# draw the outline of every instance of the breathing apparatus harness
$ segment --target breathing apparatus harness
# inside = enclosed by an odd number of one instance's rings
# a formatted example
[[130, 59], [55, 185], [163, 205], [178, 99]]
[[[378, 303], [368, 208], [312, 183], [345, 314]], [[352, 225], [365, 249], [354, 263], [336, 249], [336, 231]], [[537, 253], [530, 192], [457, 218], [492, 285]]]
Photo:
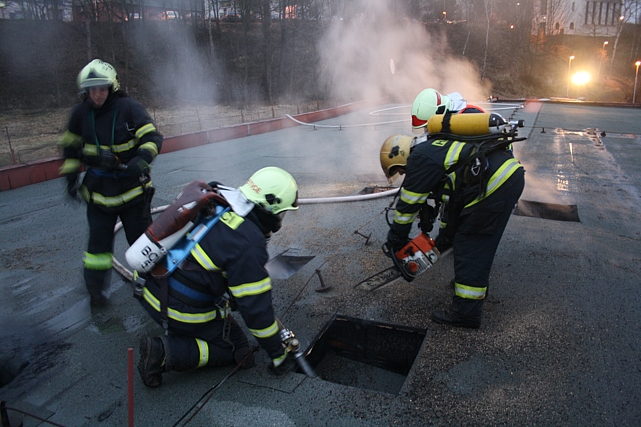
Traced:
[[[461, 135], [452, 130], [451, 120], [454, 115], [458, 121], [470, 118], [475, 119], [478, 114], [469, 114], [459, 115], [448, 110], [443, 116], [439, 133], [428, 133], [415, 137], [410, 146], [410, 152], [416, 146], [429, 140], [435, 140], [439, 139], [452, 140], [473, 144], [475, 147], [470, 155], [462, 161], [446, 170], [446, 180], [454, 170], [463, 168], [466, 182], [479, 185], [479, 196], [484, 197], [486, 189], [485, 171], [489, 165], [487, 157], [490, 153], [499, 150], [506, 150], [512, 143], [526, 140], [526, 137], [518, 137], [518, 129], [524, 126], [524, 120], [512, 121], [506, 121], [498, 114], [489, 115], [495, 122], [493, 126], [501, 131], [477, 135]], [[422, 231], [427, 234], [432, 230], [434, 222], [438, 215], [444, 208], [441, 204], [439, 195], [432, 195], [428, 198], [434, 200], [435, 206], [424, 203], [419, 212], [419, 225]], [[400, 194], [401, 183], [399, 191], [394, 197], [389, 206], [386, 218], [389, 227], [392, 223], [389, 218], [389, 212]]]

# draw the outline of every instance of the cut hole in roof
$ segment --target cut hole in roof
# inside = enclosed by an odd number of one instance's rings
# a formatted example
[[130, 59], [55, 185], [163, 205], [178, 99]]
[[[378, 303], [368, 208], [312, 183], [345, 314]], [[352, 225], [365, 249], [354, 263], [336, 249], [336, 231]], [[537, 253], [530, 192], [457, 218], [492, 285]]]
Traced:
[[335, 315], [324, 327], [305, 353], [306, 359], [321, 379], [348, 386], [395, 394], [399, 393], [419, 353], [427, 330], [416, 328], [382, 323], [339, 315]]
[[576, 205], [567, 205], [547, 203], [523, 200], [519, 200], [517, 206], [513, 212], [514, 215], [524, 216], [561, 221], [580, 222]]

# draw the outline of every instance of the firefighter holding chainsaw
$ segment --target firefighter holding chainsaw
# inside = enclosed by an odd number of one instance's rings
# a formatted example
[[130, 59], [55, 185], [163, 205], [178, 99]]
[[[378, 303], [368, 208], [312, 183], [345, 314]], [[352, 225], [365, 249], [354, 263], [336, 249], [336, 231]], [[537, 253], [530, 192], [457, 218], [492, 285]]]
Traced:
[[[496, 251], [513, 209], [524, 188], [524, 169], [504, 145], [499, 149], [483, 150], [478, 143], [458, 141], [455, 136], [445, 137], [441, 134], [433, 136], [427, 131], [428, 121], [435, 113], [451, 118], [452, 100], [433, 89], [427, 89], [418, 95], [412, 106], [412, 125], [414, 132], [423, 134], [413, 139], [409, 137], [389, 137], [381, 149], [381, 164], [386, 177], [391, 178], [397, 174], [405, 174], [386, 244], [393, 255], [407, 244], [412, 225], [420, 209], [431, 198], [438, 202], [445, 201], [449, 218], [447, 230], [442, 229], [440, 234], [446, 234], [445, 238], [436, 237], [436, 248], [442, 250], [449, 246], [446, 240], [453, 239], [454, 267], [455, 271], [453, 300], [448, 310], [432, 312], [431, 319], [438, 323], [467, 328], [480, 328], [483, 303], [488, 291], [490, 271]], [[432, 214], [423, 214], [420, 222], [429, 222], [427, 230], [436, 217], [435, 209], [428, 209]]]
[[135, 294], [152, 318], [166, 329], [163, 336], [143, 338], [140, 343], [140, 358], [138, 369], [144, 384], [149, 387], [158, 387], [162, 381], [162, 374], [171, 371], [187, 371], [206, 366], [222, 366], [235, 364], [247, 369], [254, 365], [254, 356], [247, 337], [230, 312], [235, 309], [241, 314], [248, 329], [272, 360], [270, 367], [277, 373], [284, 367], [295, 336], [276, 319], [272, 302], [272, 284], [265, 266], [268, 260], [267, 242], [271, 234], [280, 230], [285, 212], [298, 209], [298, 188], [295, 180], [288, 172], [276, 167], [266, 167], [254, 173], [245, 184], [236, 189], [216, 183], [192, 182], [127, 251], [127, 261], [137, 273]]
[[[74, 199], [81, 197], [87, 204], [87, 216], [89, 227], [89, 242], [84, 258], [84, 278], [92, 306], [102, 306], [108, 302], [104, 292], [109, 285], [113, 252], [114, 228], [119, 217], [122, 222], [127, 240], [131, 244], [142, 234], [151, 222], [150, 204], [153, 193], [149, 172], [149, 165], [161, 150], [163, 139], [143, 106], [120, 90], [116, 70], [108, 63], [95, 59], [82, 69], [76, 79], [84, 100], [73, 108], [67, 129], [58, 144], [64, 148], [64, 162], [59, 172], [67, 179], [67, 194]], [[81, 173], [83, 166], [86, 172], [81, 181]]]

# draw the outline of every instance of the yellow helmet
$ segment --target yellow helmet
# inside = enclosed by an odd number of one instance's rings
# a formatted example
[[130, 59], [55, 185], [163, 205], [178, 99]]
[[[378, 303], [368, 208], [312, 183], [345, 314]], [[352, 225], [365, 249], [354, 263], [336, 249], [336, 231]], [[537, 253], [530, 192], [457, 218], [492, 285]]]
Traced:
[[434, 89], [429, 88], [420, 92], [415, 99], [413, 103], [411, 112], [412, 116], [412, 129], [413, 133], [418, 134], [424, 133], [426, 129], [428, 119], [436, 114], [443, 114], [451, 108], [452, 103], [449, 97], [442, 95]]
[[274, 214], [278, 214], [284, 211], [298, 209], [298, 187], [296, 182], [292, 176], [284, 170], [277, 167], [266, 167], [254, 173], [239, 189], [249, 201], [261, 206]]
[[411, 144], [414, 137], [406, 135], [395, 134], [387, 138], [383, 144], [380, 151], [380, 162], [384, 173], [388, 180], [392, 181], [392, 177], [398, 173], [400, 168], [404, 168], [407, 163], [407, 159], [410, 153]]
[[110, 64], [99, 59], [95, 59], [85, 66], [78, 75], [77, 80], [77, 84], [79, 88], [85, 90], [91, 87], [109, 85], [114, 93], [119, 89], [119, 83], [117, 77], [117, 73], [114, 67]]

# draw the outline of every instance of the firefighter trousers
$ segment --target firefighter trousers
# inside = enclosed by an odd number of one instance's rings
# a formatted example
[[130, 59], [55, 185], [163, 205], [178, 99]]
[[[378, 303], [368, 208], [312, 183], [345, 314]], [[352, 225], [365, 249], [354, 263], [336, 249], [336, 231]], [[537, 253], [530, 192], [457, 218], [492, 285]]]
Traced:
[[[519, 169], [496, 192], [480, 202], [478, 206], [469, 213], [463, 212], [460, 217], [457, 231], [454, 238], [454, 262], [456, 294], [454, 298], [453, 306], [461, 308], [467, 304], [474, 307], [472, 317], [480, 317], [483, 297], [485, 297], [489, 283], [490, 272], [497, 249], [513, 210], [524, 188], [524, 169]], [[469, 294], [465, 294], [464, 290], [469, 290]]]
[[[167, 370], [186, 371], [206, 366], [221, 366], [230, 365], [237, 362], [234, 356], [236, 350], [249, 347], [249, 342], [244, 332], [232, 315], [228, 314], [224, 319], [219, 318], [203, 323], [191, 323], [179, 322], [170, 318], [168, 324], [168, 336], [164, 339]], [[161, 314], [152, 307], [145, 301], [141, 299], [141, 304], [158, 324], [162, 325]]]
[[93, 203], [87, 204], [87, 218], [89, 226], [89, 240], [87, 250], [84, 259], [84, 280], [89, 293], [92, 298], [101, 298], [102, 292], [109, 286], [114, 244], [114, 229], [119, 217], [123, 226], [127, 241], [131, 245], [142, 234], [151, 223], [150, 205], [140, 198], [140, 202], [129, 204], [121, 210], [107, 209]]

